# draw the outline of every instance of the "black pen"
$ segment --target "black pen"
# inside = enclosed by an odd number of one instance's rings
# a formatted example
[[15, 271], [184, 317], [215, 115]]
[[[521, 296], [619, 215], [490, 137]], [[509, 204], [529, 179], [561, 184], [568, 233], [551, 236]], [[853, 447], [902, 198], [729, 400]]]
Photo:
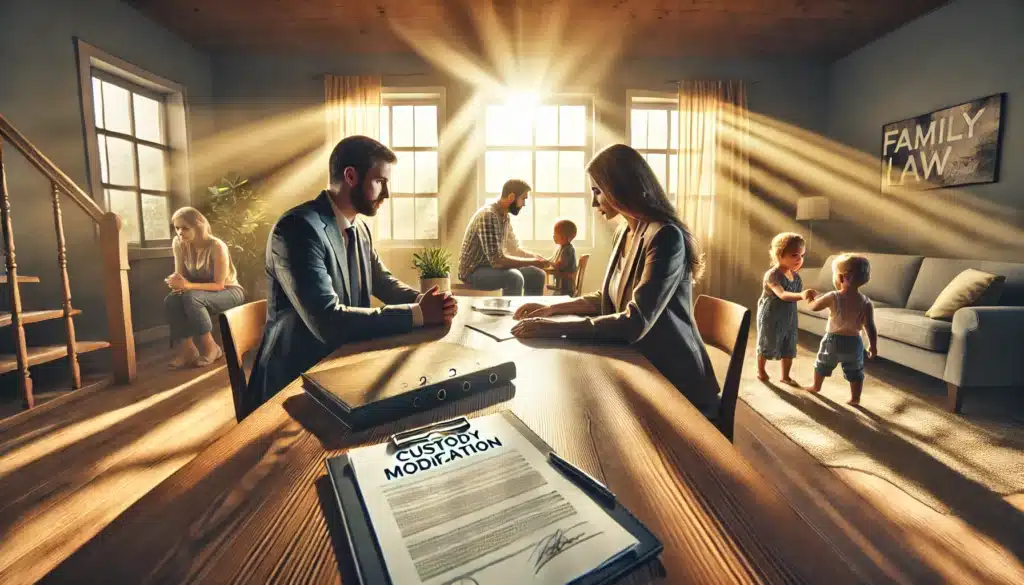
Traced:
[[579, 486], [590, 491], [595, 491], [597, 496], [605, 500], [608, 505], [614, 505], [616, 499], [614, 494], [605, 486], [600, 482], [568, 461], [561, 457], [556, 452], [552, 451], [549, 454], [549, 460], [555, 467], [564, 473]]

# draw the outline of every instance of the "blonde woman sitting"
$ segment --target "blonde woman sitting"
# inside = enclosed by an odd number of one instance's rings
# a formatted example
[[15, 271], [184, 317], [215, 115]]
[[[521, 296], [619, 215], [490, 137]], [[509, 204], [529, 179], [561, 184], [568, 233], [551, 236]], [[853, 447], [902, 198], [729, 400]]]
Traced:
[[182, 340], [177, 357], [169, 365], [173, 368], [192, 366], [201, 367], [211, 364], [224, 355], [212, 336], [213, 324], [210, 316], [242, 304], [244, 300], [244, 292], [237, 280], [237, 275], [226, 244], [211, 234], [209, 222], [199, 211], [191, 207], [183, 207], [173, 214], [172, 221], [176, 236], [173, 241], [175, 272], [164, 280], [172, 291], [165, 299], [165, 311], [170, 328], [172, 341]]

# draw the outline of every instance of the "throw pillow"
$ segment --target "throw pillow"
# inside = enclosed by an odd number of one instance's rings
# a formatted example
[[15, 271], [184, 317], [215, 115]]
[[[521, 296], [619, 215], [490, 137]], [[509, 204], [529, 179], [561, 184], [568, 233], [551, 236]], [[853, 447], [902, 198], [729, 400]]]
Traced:
[[925, 316], [933, 319], [950, 320], [958, 309], [971, 305], [978, 301], [989, 287], [997, 279], [996, 275], [972, 269], [966, 269], [953, 279], [938, 296], [931, 307], [926, 311]]
[[982, 295], [974, 304], [974, 306], [999, 306], [999, 302], [1005, 287], [1006, 276], [998, 275], [988, 287]]

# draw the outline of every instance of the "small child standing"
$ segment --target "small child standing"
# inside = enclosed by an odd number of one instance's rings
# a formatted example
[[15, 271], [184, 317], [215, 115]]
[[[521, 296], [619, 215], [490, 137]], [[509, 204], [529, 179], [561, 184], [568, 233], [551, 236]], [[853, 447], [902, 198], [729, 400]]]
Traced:
[[797, 352], [797, 301], [813, 298], [816, 292], [812, 290], [802, 291], [802, 282], [798, 272], [803, 264], [806, 247], [803, 237], [795, 233], [781, 233], [774, 237], [769, 252], [773, 266], [765, 273], [763, 280], [763, 292], [758, 302], [757, 317], [758, 334], [757, 339], [758, 379], [762, 381], [770, 380], [765, 368], [766, 360], [782, 360], [782, 382], [794, 386], [799, 386], [790, 376], [792, 361]]
[[559, 294], [571, 296], [575, 294], [575, 285], [574, 278], [570, 275], [577, 271], [578, 267], [575, 249], [571, 242], [577, 236], [577, 226], [571, 220], [563, 219], [555, 222], [553, 238], [555, 243], [559, 246], [551, 260], [554, 284]]
[[844, 376], [850, 385], [851, 397], [848, 404], [859, 405], [863, 382], [864, 347], [860, 331], [866, 329], [869, 341], [868, 358], [873, 358], [877, 353], [877, 332], [873, 316], [873, 306], [870, 300], [858, 290], [870, 280], [870, 263], [863, 255], [841, 254], [832, 263], [833, 281], [836, 290], [817, 297], [810, 302], [809, 309], [817, 311], [827, 308], [829, 312], [826, 334], [822, 339], [815, 363], [814, 387], [808, 390], [816, 393], [820, 391], [825, 377], [829, 377], [837, 364], [841, 363]]

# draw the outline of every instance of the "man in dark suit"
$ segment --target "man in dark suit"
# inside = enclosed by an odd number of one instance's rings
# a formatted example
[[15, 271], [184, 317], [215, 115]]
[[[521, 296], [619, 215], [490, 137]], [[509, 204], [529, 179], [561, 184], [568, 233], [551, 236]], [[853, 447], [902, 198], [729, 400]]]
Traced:
[[[263, 403], [339, 346], [353, 341], [407, 332], [418, 326], [449, 324], [458, 310], [454, 297], [438, 292], [436, 287], [422, 294], [395, 278], [382, 263], [373, 245], [369, 229], [356, 215], [374, 216], [389, 193], [388, 184], [397, 156], [385, 145], [363, 135], [344, 138], [333, 150], [329, 160], [330, 187], [314, 199], [289, 210], [276, 222], [268, 240], [265, 265], [269, 280], [267, 321], [247, 390], [251, 408]], [[371, 294], [388, 306], [370, 309]]]

